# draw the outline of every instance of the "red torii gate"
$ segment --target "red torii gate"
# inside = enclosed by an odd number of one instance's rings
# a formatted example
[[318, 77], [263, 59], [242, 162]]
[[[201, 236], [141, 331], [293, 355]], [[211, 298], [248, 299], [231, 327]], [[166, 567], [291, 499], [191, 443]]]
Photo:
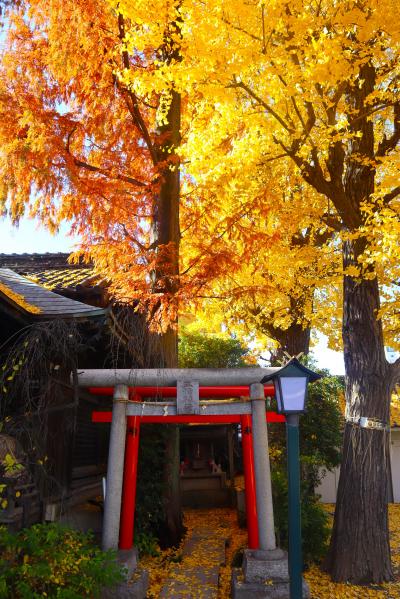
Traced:
[[[259, 545], [258, 524], [256, 502], [256, 484], [254, 470], [254, 463], [252, 429], [252, 414], [235, 413], [223, 414], [168, 414], [168, 404], [157, 403], [164, 411], [162, 415], [144, 415], [127, 416], [127, 424], [120, 522], [119, 548], [127, 550], [133, 547], [138, 453], [139, 446], [140, 426], [147, 423], [204, 424], [241, 424], [243, 460], [245, 484], [245, 496], [246, 516], [248, 535], [248, 545], [250, 549], [257, 549]], [[222, 386], [199, 386], [199, 397], [206, 398], [218, 398], [222, 399], [233, 398], [249, 399], [249, 390], [248, 386], [226, 385]], [[178, 388], [169, 386], [136, 386], [129, 388], [129, 398], [131, 402], [142, 402], [145, 397], [176, 398]], [[112, 422], [112, 411], [93, 411], [92, 416], [92, 422]], [[91, 394], [112, 396], [114, 392], [114, 387], [88, 387]], [[271, 411], [266, 411], [266, 422], [285, 422], [284, 416]], [[265, 396], [274, 396], [275, 392], [273, 385], [264, 385]]]

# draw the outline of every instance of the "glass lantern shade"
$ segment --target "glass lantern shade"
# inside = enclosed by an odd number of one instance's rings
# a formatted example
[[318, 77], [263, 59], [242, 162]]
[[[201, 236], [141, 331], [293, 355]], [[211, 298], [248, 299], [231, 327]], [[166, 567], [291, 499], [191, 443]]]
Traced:
[[301, 413], [305, 411], [305, 405], [307, 389], [308, 377], [292, 377], [277, 377], [275, 380], [275, 389], [278, 411], [282, 413]]
[[293, 358], [284, 366], [276, 370], [272, 375], [263, 378], [262, 383], [273, 381], [275, 388], [275, 394], [278, 412], [285, 414], [299, 414], [305, 412], [308, 382], [313, 382], [321, 378], [319, 374], [312, 371], [299, 362], [297, 358]]

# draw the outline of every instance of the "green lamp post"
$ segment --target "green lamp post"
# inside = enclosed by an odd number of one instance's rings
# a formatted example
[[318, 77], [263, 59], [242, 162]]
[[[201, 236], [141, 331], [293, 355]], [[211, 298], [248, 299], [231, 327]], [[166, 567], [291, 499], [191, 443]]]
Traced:
[[261, 382], [274, 381], [278, 412], [286, 415], [287, 451], [288, 495], [289, 565], [290, 589], [290, 599], [302, 599], [302, 567], [301, 511], [300, 502], [300, 466], [299, 443], [299, 416], [306, 411], [307, 386], [309, 382], [313, 382], [322, 377], [304, 366], [296, 358], [292, 358], [287, 364], [270, 377], [266, 378]]

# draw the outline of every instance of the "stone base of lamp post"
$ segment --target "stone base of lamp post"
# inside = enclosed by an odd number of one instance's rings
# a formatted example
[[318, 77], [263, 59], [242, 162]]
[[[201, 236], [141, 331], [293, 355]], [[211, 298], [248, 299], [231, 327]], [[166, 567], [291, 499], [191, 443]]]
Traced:
[[[247, 549], [244, 553], [243, 565], [242, 570], [234, 569], [232, 576], [232, 595], [233, 599], [289, 599], [290, 595], [288, 565], [287, 553], [280, 549], [268, 550], [263, 551], [259, 550], [251, 550]], [[303, 599], [310, 599], [310, 592], [307, 583], [303, 579]]]

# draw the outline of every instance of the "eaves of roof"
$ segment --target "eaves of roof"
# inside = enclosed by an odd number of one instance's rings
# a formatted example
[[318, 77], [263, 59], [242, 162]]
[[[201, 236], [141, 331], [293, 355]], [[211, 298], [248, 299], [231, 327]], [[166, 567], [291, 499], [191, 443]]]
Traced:
[[106, 313], [106, 309], [94, 307], [79, 301], [64, 297], [49, 290], [7, 268], [0, 268], [0, 305], [2, 300], [19, 312], [29, 316], [35, 320], [46, 320], [58, 318], [72, 318], [77, 319], [99, 317]]

